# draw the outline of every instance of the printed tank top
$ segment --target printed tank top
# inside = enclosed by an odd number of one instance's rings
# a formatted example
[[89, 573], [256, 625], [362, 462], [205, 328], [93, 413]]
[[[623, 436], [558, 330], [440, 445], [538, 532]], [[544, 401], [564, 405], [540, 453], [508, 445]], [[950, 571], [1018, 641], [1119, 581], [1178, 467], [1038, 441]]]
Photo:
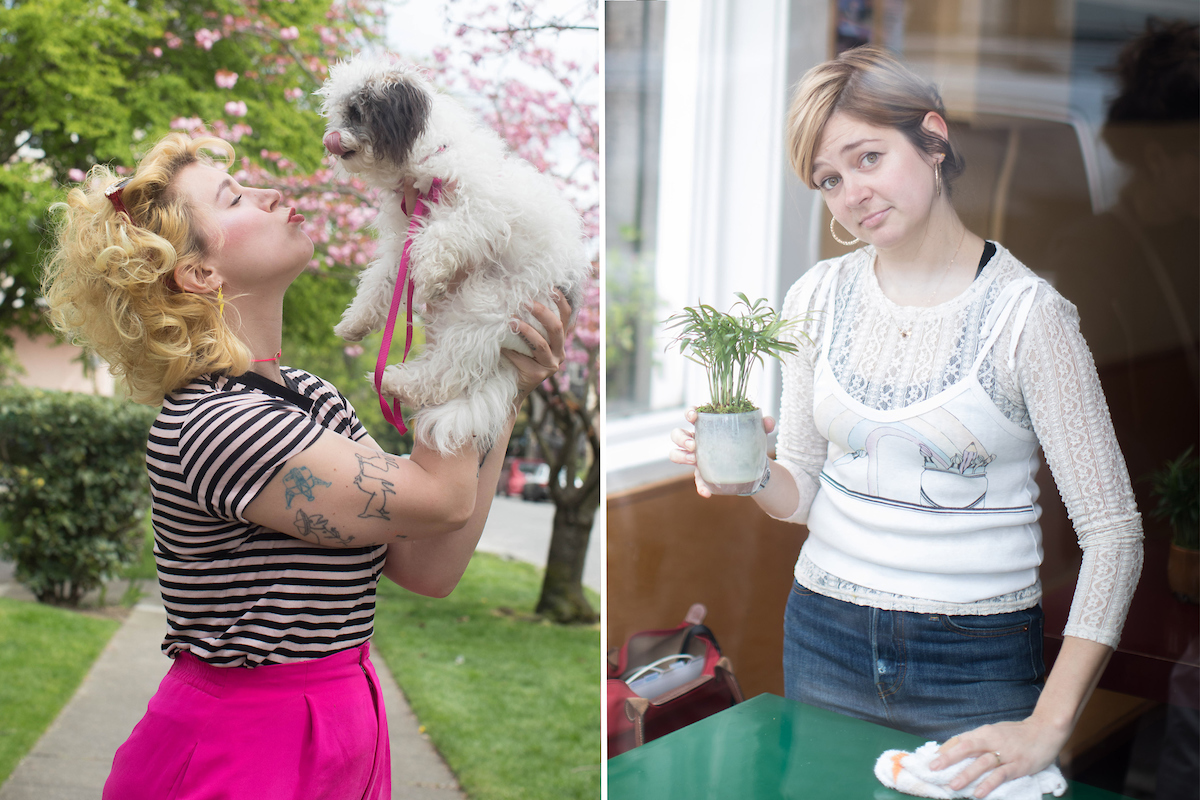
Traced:
[[810, 508], [804, 555], [819, 568], [846, 581], [892, 594], [965, 604], [1015, 591], [1034, 584], [1042, 557], [1037, 484], [1033, 481], [1040, 462], [1036, 434], [1011, 422], [995, 405], [979, 381], [978, 370], [1011, 317], [1013, 322], [1010, 362], [1014, 361], [1016, 344], [1034, 300], [1039, 280], [1031, 277], [1014, 281], [1002, 291], [984, 321], [981, 347], [970, 370], [958, 383], [907, 407], [883, 411], [868, 407], [850, 396], [836, 379], [828, 359], [833, 326], [838, 269], [831, 269], [817, 289], [817, 307], [825, 310], [825, 332], [814, 376], [814, 421], [829, 444], [818, 492]]

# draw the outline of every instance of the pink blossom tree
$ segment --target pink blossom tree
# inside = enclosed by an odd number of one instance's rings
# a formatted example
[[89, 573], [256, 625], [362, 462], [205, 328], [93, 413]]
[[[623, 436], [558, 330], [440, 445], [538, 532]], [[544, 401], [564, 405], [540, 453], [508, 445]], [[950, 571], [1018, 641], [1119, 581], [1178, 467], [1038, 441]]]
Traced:
[[[433, 64], [437, 82], [477, 109], [484, 119], [505, 139], [513, 151], [553, 177], [580, 212], [586, 232], [598, 254], [599, 110], [597, 3], [572, 5], [516, 0], [497, 4], [483, 0], [449, 0], [446, 27], [453, 32], [456, 44], [434, 49]], [[536, 611], [557, 622], [593, 622], [598, 618], [581, 589], [586, 550], [600, 500], [599, 360], [600, 344], [599, 282], [593, 275], [569, 348], [570, 367], [541, 386], [530, 406], [530, 432], [551, 469], [548, 492], [556, 508], [545, 576]], [[568, 10], [557, 14], [556, 5]]]
[[587, 549], [600, 500], [601, 447], [599, 381], [600, 323], [599, 282], [592, 278], [584, 305], [580, 310], [568, 359], [572, 362], [565, 375], [552, 377], [536, 392], [540, 401], [533, 404], [531, 431], [551, 467], [549, 494], [556, 507], [546, 571], [535, 612], [560, 622], [593, 622], [598, 618], [582, 591], [582, 580]]

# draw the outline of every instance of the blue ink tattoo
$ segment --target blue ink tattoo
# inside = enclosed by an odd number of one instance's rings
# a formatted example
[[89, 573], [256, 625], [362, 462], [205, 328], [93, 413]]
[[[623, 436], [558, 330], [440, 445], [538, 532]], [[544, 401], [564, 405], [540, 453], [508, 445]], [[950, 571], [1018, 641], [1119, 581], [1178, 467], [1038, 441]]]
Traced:
[[330, 487], [332, 484], [313, 476], [310, 470], [306, 467], [299, 467], [291, 469], [283, 481], [287, 506], [289, 510], [292, 500], [299, 494], [311, 501], [315, 499], [313, 491], [318, 486]]

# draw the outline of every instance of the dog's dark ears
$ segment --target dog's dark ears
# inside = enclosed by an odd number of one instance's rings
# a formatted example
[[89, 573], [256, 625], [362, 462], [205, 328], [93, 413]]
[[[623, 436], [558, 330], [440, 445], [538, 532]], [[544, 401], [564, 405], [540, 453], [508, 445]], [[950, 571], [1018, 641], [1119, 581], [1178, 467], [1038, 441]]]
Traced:
[[362, 110], [365, 126], [372, 131], [373, 149], [376, 158], [384, 158], [399, 166], [406, 160], [416, 140], [425, 130], [433, 101], [423, 89], [406, 81], [399, 81], [387, 85], [380, 91], [372, 91], [363, 99]]

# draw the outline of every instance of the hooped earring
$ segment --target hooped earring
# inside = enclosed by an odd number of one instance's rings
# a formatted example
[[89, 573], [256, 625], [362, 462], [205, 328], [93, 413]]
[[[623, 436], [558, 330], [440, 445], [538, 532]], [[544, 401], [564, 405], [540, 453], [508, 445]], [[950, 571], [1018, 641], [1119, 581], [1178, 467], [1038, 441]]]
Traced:
[[844, 246], [851, 246], [861, 241], [861, 240], [857, 237], [850, 241], [843, 240], [837, 236], [834, 227], [836, 220], [831, 215], [830, 226], [830, 232], [835, 241]]
[[219, 315], [223, 318], [225, 303], [223, 296], [223, 285], [218, 287], [218, 295]]
[[942, 182], [940, 166], [942, 161], [935, 162], [935, 181], [937, 196], [942, 196]]

